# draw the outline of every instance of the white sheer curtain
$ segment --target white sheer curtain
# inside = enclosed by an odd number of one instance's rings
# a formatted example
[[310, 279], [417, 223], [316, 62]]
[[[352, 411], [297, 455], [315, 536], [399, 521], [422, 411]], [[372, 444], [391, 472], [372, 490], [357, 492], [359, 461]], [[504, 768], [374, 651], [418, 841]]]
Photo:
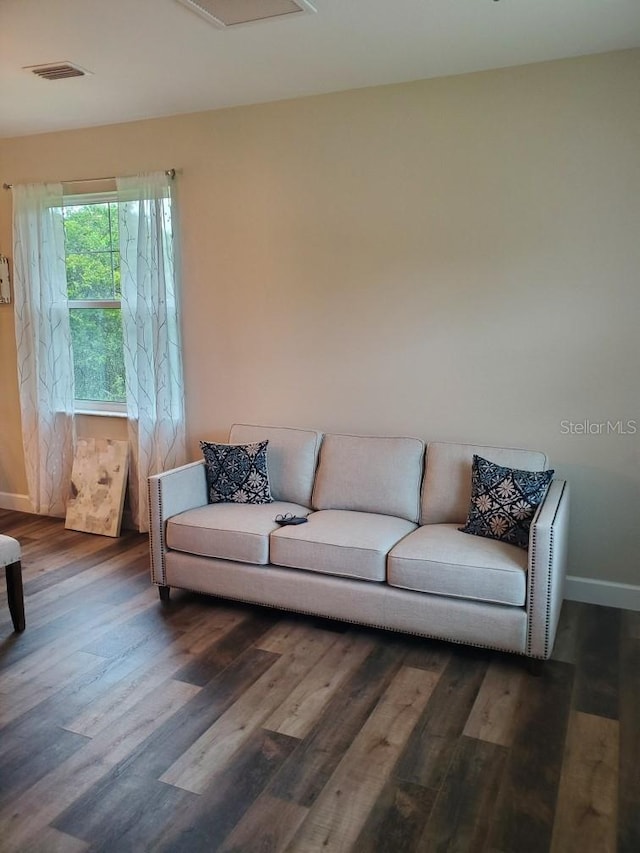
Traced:
[[75, 440], [73, 359], [67, 302], [62, 187], [58, 184], [17, 186], [13, 187], [13, 211], [15, 322], [17, 347], [18, 373], [25, 464], [30, 502], [36, 513], [64, 517], [70, 484]]
[[126, 387], [130, 450], [129, 495], [134, 522], [140, 531], [148, 531], [148, 508], [147, 477], [186, 462], [183, 383], [178, 292], [174, 251], [174, 212], [172, 208], [172, 181], [164, 172], [117, 179], [120, 235], [122, 310], [124, 334]]

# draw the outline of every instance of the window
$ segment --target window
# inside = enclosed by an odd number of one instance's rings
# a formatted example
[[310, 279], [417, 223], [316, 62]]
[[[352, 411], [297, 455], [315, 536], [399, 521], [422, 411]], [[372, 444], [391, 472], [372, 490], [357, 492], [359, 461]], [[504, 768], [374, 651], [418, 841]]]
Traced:
[[89, 196], [72, 196], [65, 198], [63, 210], [68, 301], [73, 352], [76, 407], [78, 411], [96, 411], [125, 412], [125, 379], [121, 309], [118, 209], [115, 193], [102, 193]]

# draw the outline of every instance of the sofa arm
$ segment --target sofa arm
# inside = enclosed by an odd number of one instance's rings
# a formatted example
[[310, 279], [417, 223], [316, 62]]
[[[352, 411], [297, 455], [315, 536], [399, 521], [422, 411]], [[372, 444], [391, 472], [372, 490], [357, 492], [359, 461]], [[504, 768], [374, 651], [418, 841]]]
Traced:
[[151, 576], [153, 582], [162, 586], [166, 585], [165, 557], [166, 551], [165, 532], [167, 519], [179, 513], [207, 504], [207, 489], [204, 462], [201, 460], [148, 478], [149, 500], [149, 529]]
[[569, 487], [567, 481], [553, 479], [543, 501], [539, 506], [531, 526], [529, 544], [527, 592], [527, 610], [528, 624], [526, 654], [532, 657], [547, 659], [551, 656], [563, 598], [567, 556], [569, 509]]

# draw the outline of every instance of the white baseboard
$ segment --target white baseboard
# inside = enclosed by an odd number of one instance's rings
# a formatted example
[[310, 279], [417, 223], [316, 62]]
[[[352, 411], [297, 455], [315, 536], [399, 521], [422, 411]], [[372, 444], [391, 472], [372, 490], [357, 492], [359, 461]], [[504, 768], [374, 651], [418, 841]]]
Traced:
[[567, 576], [565, 584], [565, 598], [576, 601], [630, 610], [640, 611], [640, 586], [573, 576]]
[[0, 509], [4, 509], [32, 513], [33, 511], [28, 495], [24, 495], [12, 493], [0, 492]]

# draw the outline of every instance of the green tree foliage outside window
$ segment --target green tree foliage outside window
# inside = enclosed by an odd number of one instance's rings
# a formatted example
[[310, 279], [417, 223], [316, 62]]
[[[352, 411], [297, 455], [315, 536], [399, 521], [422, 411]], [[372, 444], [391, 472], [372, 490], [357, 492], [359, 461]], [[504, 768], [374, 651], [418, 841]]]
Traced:
[[[122, 323], [120, 305], [120, 280], [118, 214], [116, 201], [65, 206], [63, 210], [66, 254], [67, 290], [70, 303], [70, 322], [74, 360], [75, 396], [79, 401], [125, 402], [125, 388]], [[112, 305], [91, 305], [94, 301], [115, 303]], [[76, 305], [73, 301], [83, 301], [83, 306]]]

